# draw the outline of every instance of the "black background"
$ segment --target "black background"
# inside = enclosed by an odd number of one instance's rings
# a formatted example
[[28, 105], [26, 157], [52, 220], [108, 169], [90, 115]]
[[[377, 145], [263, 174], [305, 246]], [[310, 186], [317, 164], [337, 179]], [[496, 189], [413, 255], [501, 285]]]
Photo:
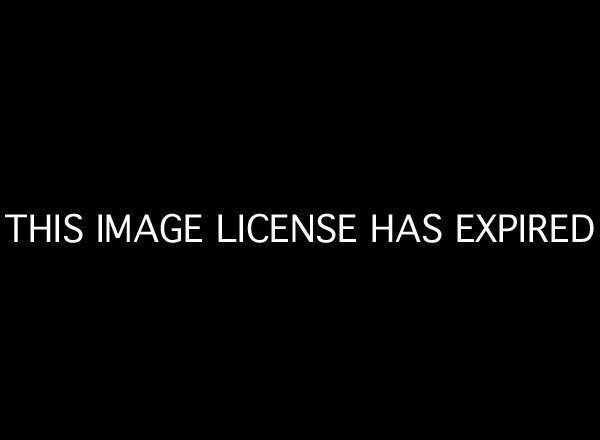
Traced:
[[[593, 392], [593, 342], [597, 335], [594, 275], [597, 241], [586, 245], [518, 246], [461, 246], [455, 243], [453, 219], [457, 213], [585, 213], [597, 219], [593, 154], [597, 94], [591, 30], [580, 17], [549, 20], [539, 15], [451, 11], [310, 14], [237, 10], [218, 15], [211, 11], [153, 15], [120, 13], [100, 20], [99, 12], [63, 22], [29, 12], [7, 34], [3, 63], [3, 109], [2, 212], [42, 213], [151, 212], [201, 213], [209, 218], [219, 212], [355, 212], [361, 214], [361, 244], [318, 247], [271, 246], [259, 248], [178, 247], [14, 246], [3, 240], [3, 324], [11, 413], [22, 416], [37, 408], [53, 426], [82, 420], [88, 426], [108, 427], [114, 421], [133, 420], [135, 426], [174, 430], [187, 421], [203, 426], [207, 419], [226, 429], [273, 428], [281, 422], [288, 433], [328, 420], [331, 430], [401, 428], [407, 419], [427, 430], [473, 428], [481, 421], [488, 430], [511, 429], [515, 422], [532, 421], [531, 427], [573, 428], [573, 413], [582, 421], [588, 412], [585, 398]], [[373, 213], [440, 213], [447, 222], [444, 241], [438, 246], [371, 247], [365, 221]]]

